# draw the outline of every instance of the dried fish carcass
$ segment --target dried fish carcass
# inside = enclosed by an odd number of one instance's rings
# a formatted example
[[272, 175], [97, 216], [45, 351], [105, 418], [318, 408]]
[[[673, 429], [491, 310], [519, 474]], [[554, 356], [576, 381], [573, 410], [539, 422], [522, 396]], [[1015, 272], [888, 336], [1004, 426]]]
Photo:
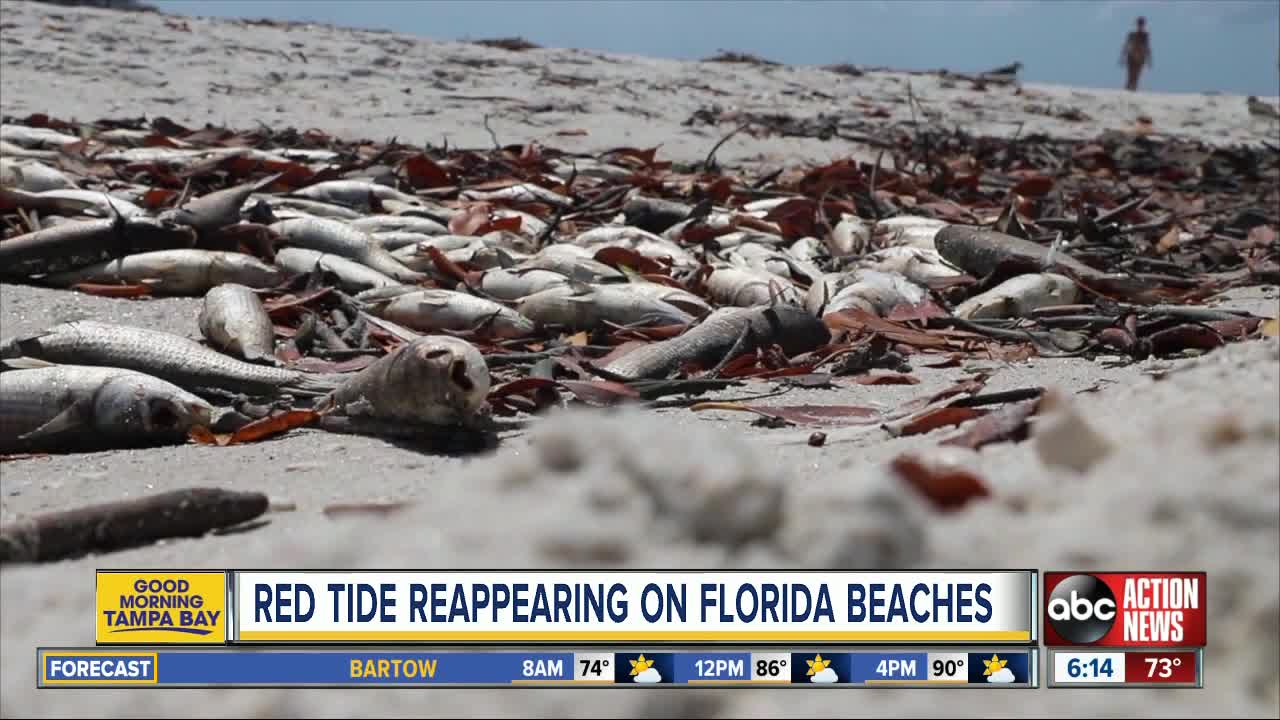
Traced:
[[599, 285], [569, 284], [550, 288], [523, 298], [517, 306], [520, 314], [540, 324], [562, 326], [577, 330], [590, 330], [602, 327], [607, 323], [619, 326], [679, 325], [692, 323], [693, 316], [677, 307], [641, 292], [634, 291], [632, 284]]
[[278, 266], [293, 274], [306, 274], [315, 271], [331, 274], [337, 281], [339, 287], [346, 292], [356, 293], [376, 288], [392, 287], [402, 285], [399, 281], [363, 264], [340, 256], [303, 248], [287, 247], [279, 250], [276, 254], [275, 261]]
[[971, 298], [957, 306], [954, 312], [956, 317], [969, 319], [1027, 317], [1032, 311], [1041, 307], [1076, 303], [1079, 293], [1076, 283], [1069, 278], [1051, 273], [1018, 275], [985, 292]]
[[791, 281], [763, 270], [737, 267], [720, 267], [713, 270], [706, 280], [707, 291], [713, 301], [721, 305], [744, 307], [782, 303], [796, 305], [803, 305], [803, 297], [799, 289]]
[[532, 333], [536, 327], [530, 319], [497, 302], [461, 292], [439, 289], [423, 289], [366, 304], [370, 313], [417, 331], [426, 332], [449, 331], [477, 331], [501, 338], [521, 337]]
[[296, 218], [275, 223], [269, 227], [282, 237], [285, 244], [342, 256], [360, 263], [402, 282], [419, 282], [427, 277], [423, 274], [409, 269], [371, 239], [368, 234], [339, 221], [317, 218]]
[[212, 288], [205, 296], [197, 322], [203, 336], [212, 347], [250, 362], [277, 364], [274, 354], [274, 326], [260, 299], [252, 289], [243, 285], [228, 283]]
[[280, 269], [245, 253], [191, 249], [177, 249], [135, 254], [71, 271], [49, 275], [43, 281], [54, 286], [68, 287], [81, 283], [118, 284], [144, 284], [153, 294], [186, 295], [200, 295], [223, 283], [237, 283], [256, 288], [269, 288], [280, 284], [286, 277]]

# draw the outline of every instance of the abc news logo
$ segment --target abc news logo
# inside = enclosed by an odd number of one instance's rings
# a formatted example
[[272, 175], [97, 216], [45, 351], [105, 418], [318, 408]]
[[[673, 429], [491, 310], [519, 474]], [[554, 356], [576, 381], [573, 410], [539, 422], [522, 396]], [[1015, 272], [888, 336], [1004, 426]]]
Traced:
[[1050, 595], [1046, 613], [1052, 627], [1064, 640], [1076, 644], [1091, 644], [1103, 638], [1111, 629], [1115, 622], [1117, 607], [1115, 596], [1107, 585], [1093, 575], [1073, 575], [1059, 582]]

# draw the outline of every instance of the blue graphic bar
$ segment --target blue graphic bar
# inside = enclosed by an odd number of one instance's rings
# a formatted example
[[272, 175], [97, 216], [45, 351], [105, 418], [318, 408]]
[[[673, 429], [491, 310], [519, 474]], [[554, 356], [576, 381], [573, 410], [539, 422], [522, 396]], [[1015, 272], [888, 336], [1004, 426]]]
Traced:
[[739, 687], [768, 685], [862, 687], [890, 686], [905, 687], [1038, 687], [1036, 651], [1032, 649], [978, 651], [949, 648], [926, 652], [880, 651], [733, 652], [693, 649], [676, 652], [644, 652], [595, 649], [581, 652], [487, 651], [408, 649], [402, 651], [352, 648], [259, 649], [162, 647], [130, 649], [104, 648], [44, 648], [37, 650], [37, 686], [44, 687], [355, 687], [559, 685], [664, 686], [730, 685]]

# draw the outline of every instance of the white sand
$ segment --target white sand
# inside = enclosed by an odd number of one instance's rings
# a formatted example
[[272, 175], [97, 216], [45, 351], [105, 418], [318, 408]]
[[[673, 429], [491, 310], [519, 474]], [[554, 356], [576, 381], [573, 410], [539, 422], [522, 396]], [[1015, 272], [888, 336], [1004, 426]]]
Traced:
[[[967, 461], [987, 479], [996, 498], [945, 516], [930, 511], [885, 473], [885, 463], [900, 451], [933, 445], [949, 431], [891, 441], [880, 431], [832, 430], [826, 448], [807, 447], [808, 429], [760, 430], [740, 413], [573, 413], [507, 439], [493, 456], [462, 459], [417, 454], [376, 440], [305, 432], [243, 448], [182, 447], [48, 458], [0, 464], [0, 511], [4, 518], [192, 485], [262, 490], [299, 506], [254, 532], [167, 543], [107, 556], [0, 572], [0, 716], [277, 715], [675, 716], [886, 715], [1041, 716], [1045, 715], [1166, 716], [1213, 712], [1234, 716], [1275, 716], [1280, 710], [1280, 457], [1280, 340], [1224, 348], [1198, 360], [1150, 361], [1122, 368], [1079, 359], [973, 364], [995, 370], [989, 391], [1048, 384], [1074, 393], [1104, 382], [1101, 392], [1073, 395], [1081, 411], [1115, 449], [1083, 476], [1044, 466], [1031, 443], [990, 446]], [[1005, 567], [1208, 570], [1209, 644], [1205, 691], [1042, 690], [1009, 694], [960, 691], [436, 691], [35, 691], [34, 647], [92, 643], [93, 568], [188, 567], [813, 567]], [[660, 158], [699, 161], [732, 123], [713, 129], [682, 127], [681, 122], [703, 105], [805, 116], [857, 112], [859, 95], [908, 121], [904, 76], [879, 74], [853, 79], [810, 68], [762, 68], [610, 56], [565, 49], [515, 53], [394, 35], [312, 26], [274, 28], [186, 18], [191, 33], [166, 28], [167, 17], [5, 3], [0, 19], [0, 114], [75, 117], [166, 115], [181, 123], [312, 127], [358, 136], [484, 147], [491, 142], [480, 121], [486, 112], [503, 143], [543, 140], [572, 151], [663, 144]], [[935, 77], [910, 77], [913, 93], [971, 132], [1047, 132], [1087, 137], [1149, 114], [1160, 130], [1227, 142], [1256, 141], [1276, 131], [1251, 130], [1242, 98], [1160, 95], [1028, 86], [1020, 98], [1007, 88], [944, 90]], [[0, 335], [10, 336], [84, 314], [195, 335], [196, 300], [128, 302], [4, 284], [0, 289]], [[692, 539], [693, 516], [657, 515], [641, 478], [691, 479], [697, 488], [734, 486], [780, 500], [781, 526], [755, 516], [721, 519], [757, 529], [762, 539], [740, 552]], [[737, 137], [719, 152], [720, 161], [793, 165], [869, 151], [843, 141]], [[919, 370], [922, 386], [793, 391], [775, 403], [897, 404], [965, 377], [965, 369]], [[319, 510], [333, 501], [417, 500], [417, 509], [386, 519], [327, 520]], [[1237, 293], [1234, 306], [1277, 315], [1275, 288]], [[1096, 121], [1075, 124], [1028, 112], [1027, 104], [1078, 107]], [[1221, 447], [1207, 441], [1224, 422], [1235, 423], [1240, 440]], [[547, 81], [548, 75], [585, 77], [595, 83], [575, 90]], [[547, 468], [547, 454], [582, 463], [568, 474]], [[459, 100], [449, 96], [504, 96], [515, 101]], [[587, 136], [554, 137], [555, 131], [578, 128]], [[805, 94], [806, 88], [837, 96], [839, 102]]]

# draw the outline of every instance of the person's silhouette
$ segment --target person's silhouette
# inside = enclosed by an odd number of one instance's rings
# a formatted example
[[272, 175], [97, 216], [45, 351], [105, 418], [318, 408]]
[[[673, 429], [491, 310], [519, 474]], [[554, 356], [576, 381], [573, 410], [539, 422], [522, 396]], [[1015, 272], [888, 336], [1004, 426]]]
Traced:
[[1143, 68], [1152, 66], [1152, 54], [1149, 36], [1146, 30], [1146, 22], [1144, 17], [1138, 17], [1136, 24], [1136, 29], [1128, 34], [1121, 53], [1121, 64], [1127, 65], [1127, 76], [1126, 89], [1130, 91], [1136, 91]]

